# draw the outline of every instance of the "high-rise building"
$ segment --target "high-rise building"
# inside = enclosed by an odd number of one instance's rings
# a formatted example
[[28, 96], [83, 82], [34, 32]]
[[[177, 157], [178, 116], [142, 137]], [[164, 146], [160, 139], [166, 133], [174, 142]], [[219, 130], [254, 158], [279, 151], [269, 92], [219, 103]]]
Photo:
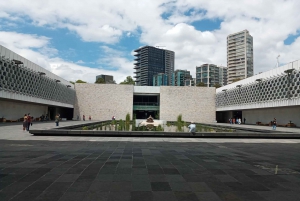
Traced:
[[190, 75], [190, 71], [184, 70], [183, 70], [177, 69], [179, 70], [175, 70], [172, 74], [172, 86], [185, 86], [187, 82], [185, 81], [192, 80], [192, 76]]
[[160, 73], [158, 74], [153, 76], [153, 86], [168, 86], [169, 84], [168, 79], [168, 75], [164, 73]]
[[228, 68], [223, 66], [218, 66], [219, 68], [220, 84], [222, 86], [223, 86], [227, 85], [228, 81], [228, 76], [227, 74]]
[[107, 84], [114, 84], [115, 83], [113, 79], [113, 76], [111, 75], [105, 75], [101, 74], [101, 75], [96, 76], [96, 82], [97, 80], [97, 79], [102, 78], [105, 82]]
[[[162, 73], [166, 74], [169, 78], [171, 78], [174, 71], [174, 64], [175, 54], [173, 51], [161, 49], [155, 47], [149, 46], [145, 46], [138, 49], [134, 50], [135, 54], [135, 62], [134, 64], [135, 74], [134, 78], [137, 86], [153, 86], [153, 76], [158, 75], [156, 74]], [[171, 79], [168, 79], [168, 85], [171, 85], [172, 82]]]
[[227, 37], [227, 56], [228, 78], [228, 84], [229, 84], [237, 80], [238, 80], [253, 76], [253, 38], [249, 33], [247, 29], [243, 31], [237, 33], [231, 34]]
[[203, 83], [208, 87], [212, 87], [216, 85], [215, 84], [223, 85], [223, 73], [224, 69], [221, 68], [214, 64], [203, 64], [203, 65], [196, 67], [196, 84]]

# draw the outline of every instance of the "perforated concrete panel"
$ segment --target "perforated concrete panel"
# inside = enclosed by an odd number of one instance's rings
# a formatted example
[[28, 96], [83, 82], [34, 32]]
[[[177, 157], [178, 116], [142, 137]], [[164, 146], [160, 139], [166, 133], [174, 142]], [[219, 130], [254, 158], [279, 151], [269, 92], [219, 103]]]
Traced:
[[9, 59], [4, 56], [0, 56], [0, 90], [9, 91], [25, 95], [44, 99], [58, 102], [70, 104], [74, 105], [75, 90], [69, 88], [65, 85], [60, 83], [55, 80], [50, 78], [45, 75], [40, 75], [39, 72], [33, 70], [28, 68], [22, 64], [17, 65], [15, 62]]
[[238, 87], [222, 91], [216, 94], [216, 107], [222, 107], [238, 105], [244, 105], [256, 103], [267, 102], [276, 100], [295, 99], [300, 98], [300, 71], [295, 70], [289, 75], [283, 73], [279, 76], [267, 79], [262, 79], [261, 81], [257, 81]]

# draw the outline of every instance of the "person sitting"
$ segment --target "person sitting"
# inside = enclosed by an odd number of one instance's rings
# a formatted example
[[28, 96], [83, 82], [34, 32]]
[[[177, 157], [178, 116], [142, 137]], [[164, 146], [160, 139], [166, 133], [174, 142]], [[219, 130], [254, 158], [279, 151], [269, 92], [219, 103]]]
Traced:
[[187, 127], [189, 128], [189, 132], [193, 134], [194, 136], [196, 132], [196, 126], [193, 121], [192, 121], [190, 125]]

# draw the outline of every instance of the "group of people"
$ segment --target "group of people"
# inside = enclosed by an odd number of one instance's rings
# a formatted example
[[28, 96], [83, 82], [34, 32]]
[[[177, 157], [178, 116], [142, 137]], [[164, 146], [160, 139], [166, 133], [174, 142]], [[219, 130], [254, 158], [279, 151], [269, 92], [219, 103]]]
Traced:
[[44, 115], [43, 113], [40, 117], [41, 122], [42, 121], [46, 121], [49, 120], [48, 115], [49, 114]]
[[[240, 118], [230, 118], [229, 121], [230, 124], [242, 124], [242, 119]], [[246, 120], [244, 117], [244, 125], [246, 121]]]
[[30, 116], [30, 113], [26, 114], [25, 114], [23, 118], [23, 131], [29, 131], [30, 127], [31, 125], [32, 127], [33, 116]]
[[[84, 122], [85, 120], [85, 116], [84, 114], [82, 118], [83, 120]], [[91, 122], [92, 117], [91, 119], [91, 115], [89, 115], [89, 119]], [[77, 120], [79, 120], [79, 115], [77, 115]]]

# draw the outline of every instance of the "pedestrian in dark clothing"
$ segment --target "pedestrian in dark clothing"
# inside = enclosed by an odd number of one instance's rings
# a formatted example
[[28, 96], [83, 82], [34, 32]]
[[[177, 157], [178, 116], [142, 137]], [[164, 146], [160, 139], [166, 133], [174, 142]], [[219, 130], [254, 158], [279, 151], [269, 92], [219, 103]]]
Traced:
[[32, 119], [31, 121], [31, 118], [30, 113], [28, 113], [27, 118], [27, 129], [25, 130], [29, 131]]
[[23, 122], [23, 131], [27, 130], [27, 114], [25, 114], [23, 118], [24, 119]]
[[246, 120], [244, 117], [244, 125], [246, 121]]
[[58, 114], [55, 116], [55, 120], [56, 126], [59, 126], [60, 114]]
[[83, 115], [83, 121], [85, 121], [85, 115]]
[[273, 130], [276, 130], [277, 122], [275, 117], [274, 120], [273, 119], [272, 124]]

